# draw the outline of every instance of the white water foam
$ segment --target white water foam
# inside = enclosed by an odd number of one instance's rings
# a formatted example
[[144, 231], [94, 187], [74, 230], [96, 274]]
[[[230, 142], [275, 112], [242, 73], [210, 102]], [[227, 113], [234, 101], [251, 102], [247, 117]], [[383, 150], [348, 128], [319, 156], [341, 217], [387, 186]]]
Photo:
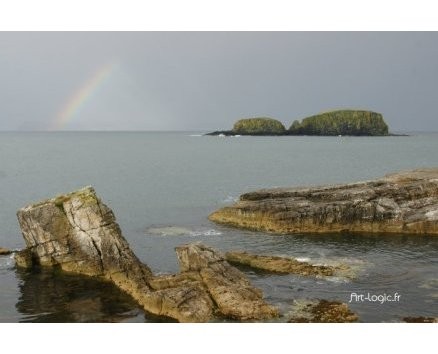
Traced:
[[237, 202], [239, 198], [231, 195], [229, 195], [221, 202], [226, 203], [233, 203]]
[[438, 289], [438, 279], [436, 278], [431, 278], [426, 281], [419, 286], [420, 288], [429, 289]]
[[14, 255], [12, 254], [10, 255], [4, 256], [0, 256], [0, 269], [10, 269], [15, 264]]
[[352, 280], [350, 278], [339, 276], [328, 276], [324, 277], [324, 281], [325, 279], [326, 281], [339, 284], [341, 283], [343, 284], [348, 283]]
[[210, 230], [206, 230], [194, 231], [190, 232], [190, 236], [217, 236], [222, 235], [222, 232], [219, 231], [214, 229], [208, 229]]

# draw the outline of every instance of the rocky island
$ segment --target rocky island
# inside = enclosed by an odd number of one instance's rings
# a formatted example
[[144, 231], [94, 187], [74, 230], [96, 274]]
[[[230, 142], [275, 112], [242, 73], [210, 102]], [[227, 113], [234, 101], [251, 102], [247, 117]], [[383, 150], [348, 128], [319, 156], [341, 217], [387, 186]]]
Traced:
[[296, 120], [292, 124], [288, 132], [291, 135], [309, 135], [332, 136], [342, 135], [357, 136], [383, 136], [388, 135], [388, 126], [385, 122], [382, 115], [379, 113], [361, 110], [336, 110], [315, 115], [304, 119], [300, 122]]
[[383, 118], [382, 114], [370, 111], [360, 110], [336, 110], [334, 111], [326, 112], [306, 118], [301, 121], [295, 120], [287, 131], [285, 127], [280, 121], [270, 118], [264, 117], [241, 119], [235, 123], [232, 130], [211, 132], [205, 135], [224, 136], [248, 135], [257, 136], [270, 136], [303, 135], [336, 136], [342, 135], [355, 136], [383, 136], [390, 135], [388, 131], [388, 127]]
[[259, 190], [241, 195], [239, 201], [233, 205], [222, 208], [212, 213], [208, 218], [212, 221], [230, 226], [279, 234], [348, 232], [381, 233], [404, 233], [422, 235], [438, 235], [438, 168], [433, 168], [394, 173], [375, 180], [346, 184], [309, 187], [281, 188]]
[[227, 136], [240, 135], [254, 135], [271, 136], [286, 135], [287, 131], [284, 125], [279, 121], [271, 118], [265, 117], [259, 117], [255, 118], [250, 118], [238, 120], [234, 125], [232, 130], [226, 131], [216, 131], [205, 135], [223, 135]]

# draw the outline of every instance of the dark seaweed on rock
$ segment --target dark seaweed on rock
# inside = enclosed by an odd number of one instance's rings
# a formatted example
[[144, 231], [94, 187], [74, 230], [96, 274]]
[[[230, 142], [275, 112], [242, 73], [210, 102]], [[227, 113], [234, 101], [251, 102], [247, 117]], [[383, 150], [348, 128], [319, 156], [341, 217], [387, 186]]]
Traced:
[[347, 304], [336, 301], [320, 300], [316, 302], [309, 302], [299, 315], [296, 315], [289, 319], [288, 323], [349, 323], [358, 321], [358, 316], [350, 310]]

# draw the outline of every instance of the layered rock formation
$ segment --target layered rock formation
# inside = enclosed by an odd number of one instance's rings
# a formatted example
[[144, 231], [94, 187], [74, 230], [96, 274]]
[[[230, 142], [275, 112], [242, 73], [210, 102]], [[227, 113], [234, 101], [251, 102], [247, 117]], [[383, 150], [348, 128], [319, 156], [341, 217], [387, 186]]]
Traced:
[[422, 169], [391, 174], [379, 179], [349, 184], [308, 187], [265, 189], [241, 195], [240, 200], [235, 204], [215, 211], [208, 218], [214, 222], [242, 228], [282, 234], [313, 232], [327, 233], [332, 232], [369, 232], [423, 234], [438, 235], [438, 168]]
[[121, 289], [132, 296], [147, 311], [156, 315], [170, 317], [182, 322], [202, 322], [210, 320], [214, 314], [230, 317], [240, 320], [257, 320], [266, 319], [277, 315], [277, 310], [263, 301], [261, 292], [251, 286], [242, 273], [228, 264], [219, 252], [200, 244], [181, 246], [176, 250], [181, 266], [182, 273], [166, 276], [154, 276], [149, 268], [137, 258], [124, 238], [112, 212], [96, 195], [91, 186], [78, 191], [22, 208], [17, 213], [19, 222], [27, 248], [16, 255], [17, 265], [27, 267], [34, 265], [57, 267], [65, 271], [108, 279]]

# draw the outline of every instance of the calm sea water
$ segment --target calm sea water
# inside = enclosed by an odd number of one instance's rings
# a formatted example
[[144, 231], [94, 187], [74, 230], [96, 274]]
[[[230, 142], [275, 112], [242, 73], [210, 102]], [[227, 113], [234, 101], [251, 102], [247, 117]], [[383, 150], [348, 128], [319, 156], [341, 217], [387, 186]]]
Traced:
[[[423, 237], [403, 235], [303, 235], [277, 236], [222, 227], [207, 221], [208, 214], [218, 208], [234, 201], [242, 193], [263, 187], [310, 185], [365, 180], [403, 169], [438, 166], [438, 134], [416, 134], [406, 137], [205, 137], [199, 133], [93, 132], [60, 132], [56, 133], [0, 133], [0, 247], [15, 249], [25, 247], [15, 215], [17, 209], [29, 203], [92, 184], [105, 203], [113, 209], [125, 236], [137, 255], [157, 273], [178, 271], [174, 247], [187, 242], [201, 241], [222, 250], [237, 249], [298, 257], [317, 263], [349, 265], [356, 275], [354, 281], [342, 277], [329, 280], [294, 276], [278, 276], [246, 271], [252, 282], [264, 291], [267, 300], [279, 306], [286, 317], [293, 305], [307, 299], [323, 298], [349, 302], [351, 292], [375, 295], [399, 293], [400, 302], [352, 302], [350, 306], [364, 322], [398, 321], [405, 316], [438, 316], [438, 237]], [[15, 269], [13, 260], [8, 256], [0, 257], [0, 322], [151, 321], [160, 320], [143, 312], [131, 299], [109, 284], [93, 279], [47, 271], [24, 272]]]

